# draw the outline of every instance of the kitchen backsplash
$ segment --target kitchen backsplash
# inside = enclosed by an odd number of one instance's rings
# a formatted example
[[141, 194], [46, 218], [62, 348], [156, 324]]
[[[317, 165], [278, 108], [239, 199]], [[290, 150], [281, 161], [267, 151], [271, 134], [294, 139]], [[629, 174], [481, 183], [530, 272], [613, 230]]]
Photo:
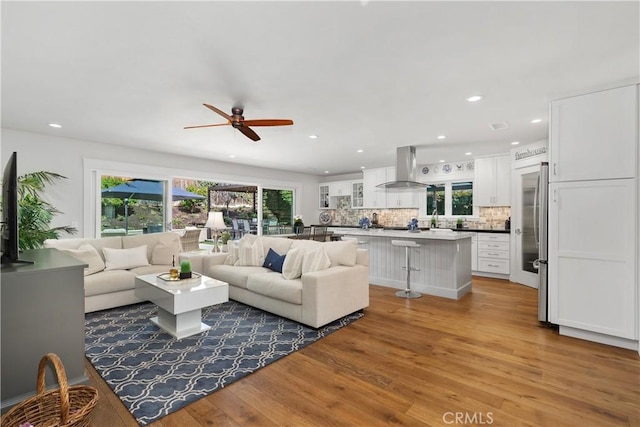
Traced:
[[[332, 216], [332, 221], [331, 225], [335, 226], [340, 225], [357, 225], [359, 220], [365, 216], [372, 220], [372, 213], [377, 213], [378, 221], [379, 225], [389, 227], [405, 227], [413, 217], [419, 216], [419, 209], [352, 209], [350, 197], [337, 197], [336, 209], [325, 210]], [[490, 229], [504, 229], [506, 220], [510, 217], [510, 207], [481, 207], [479, 211], [480, 220], [476, 221], [467, 221], [466, 224], [469, 228]], [[439, 218], [439, 226], [445, 228], [445, 227], [452, 228], [456, 227], [456, 219], [447, 219]], [[430, 223], [430, 219], [423, 219], [419, 221], [419, 227], [429, 227]]]

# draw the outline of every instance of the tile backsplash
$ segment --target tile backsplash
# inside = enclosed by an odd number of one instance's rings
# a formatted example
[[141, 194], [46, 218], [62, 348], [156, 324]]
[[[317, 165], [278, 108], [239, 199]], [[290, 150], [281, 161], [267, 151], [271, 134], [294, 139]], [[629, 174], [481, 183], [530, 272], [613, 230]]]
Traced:
[[[340, 225], [357, 225], [361, 217], [367, 217], [371, 219], [373, 213], [377, 213], [379, 225], [390, 227], [405, 227], [413, 217], [418, 217], [419, 213], [419, 209], [352, 209], [350, 197], [337, 197], [336, 209], [325, 210], [332, 216], [332, 221], [331, 225], [335, 226]], [[505, 206], [503, 207], [480, 207], [479, 212], [479, 220], [473, 221], [467, 221], [466, 224], [469, 228], [492, 229], [504, 229], [506, 220], [510, 217], [510, 207]], [[456, 218], [450, 219], [439, 218], [439, 226], [452, 228], [456, 226]], [[419, 227], [429, 227], [430, 223], [430, 218], [419, 220]]]

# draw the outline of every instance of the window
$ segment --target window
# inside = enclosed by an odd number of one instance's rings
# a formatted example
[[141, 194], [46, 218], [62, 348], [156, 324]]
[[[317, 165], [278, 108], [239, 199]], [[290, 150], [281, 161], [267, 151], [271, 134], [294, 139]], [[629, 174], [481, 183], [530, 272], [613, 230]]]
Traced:
[[433, 184], [428, 185], [426, 189], [427, 196], [425, 213], [428, 216], [434, 215], [434, 209], [439, 216], [466, 216], [473, 215], [473, 181], [463, 181], [461, 182], [452, 182]]

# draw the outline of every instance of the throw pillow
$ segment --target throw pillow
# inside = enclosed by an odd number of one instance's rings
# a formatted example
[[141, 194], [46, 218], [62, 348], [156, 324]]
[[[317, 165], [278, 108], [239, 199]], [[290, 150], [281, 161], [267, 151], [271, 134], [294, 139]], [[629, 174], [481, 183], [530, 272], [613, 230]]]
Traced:
[[278, 272], [282, 273], [284, 260], [285, 262], [286, 255], [280, 255], [272, 249], [270, 247], [268, 253], [262, 266], [272, 270]]
[[152, 251], [151, 264], [156, 265], [171, 265], [173, 261], [173, 257], [176, 256], [176, 259], [180, 251], [178, 241], [173, 244], [159, 243], [155, 245]]
[[91, 244], [83, 244], [77, 249], [60, 249], [60, 250], [89, 265], [84, 270], [84, 277], [105, 270], [105, 264], [97, 250]]
[[239, 241], [228, 242], [228, 251], [229, 251], [224, 263], [226, 265], [235, 265], [239, 258]]
[[321, 244], [320, 247], [305, 252], [302, 265], [302, 274], [317, 271], [328, 269], [331, 265], [331, 261], [328, 256]]
[[147, 258], [147, 245], [126, 249], [121, 249], [103, 248], [103, 252], [105, 257], [106, 270], [118, 270], [129, 269], [137, 267], [150, 265]]
[[301, 277], [302, 273], [302, 264], [305, 251], [299, 248], [295, 248], [288, 251], [285, 258], [283, 263], [282, 274], [285, 279], [290, 280], [295, 279]]
[[233, 265], [244, 266], [262, 266], [264, 259], [263, 248], [260, 240], [256, 240], [253, 244], [248, 243], [248, 241], [244, 241], [240, 243], [238, 255], [238, 261]]

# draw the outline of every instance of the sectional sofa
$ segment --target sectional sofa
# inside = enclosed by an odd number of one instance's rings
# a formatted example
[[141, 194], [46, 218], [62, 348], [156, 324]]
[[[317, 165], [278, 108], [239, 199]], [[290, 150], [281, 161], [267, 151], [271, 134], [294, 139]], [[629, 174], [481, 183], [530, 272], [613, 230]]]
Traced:
[[89, 266], [84, 271], [85, 313], [141, 302], [143, 301], [134, 295], [135, 277], [138, 275], [168, 272], [171, 267], [174, 255], [177, 264], [182, 250], [179, 234], [172, 232], [165, 232], [128, 236], [107, 237], [94, 239], [77, 238], [56, 240], [52, 239], [44, 241], [44, 247], [59, 249], [83, 261]]
[[245, 235], [241, 240], [233, 242], [228, 253], [204, 255], [195, 257], [192, 267], [208, 276], [229, 283], [229, 298], [296, 321], [316, 328], [369, 306], [369, 257], [367, 249], [359, 249], [356, 241], [321, 242], [309, 240], [301, 240], [264, 236]]

